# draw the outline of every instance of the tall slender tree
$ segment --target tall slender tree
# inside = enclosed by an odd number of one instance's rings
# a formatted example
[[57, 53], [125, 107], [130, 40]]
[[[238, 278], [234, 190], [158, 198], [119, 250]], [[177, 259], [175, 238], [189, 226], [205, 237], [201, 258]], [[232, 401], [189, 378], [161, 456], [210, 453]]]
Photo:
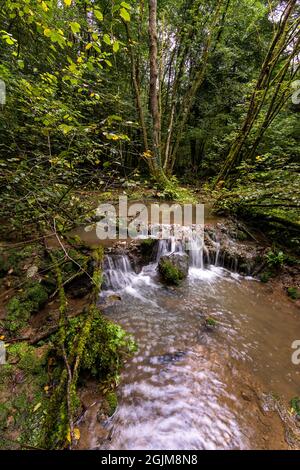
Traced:
[[[218, 185], [227, 179], [230, 173], [242, 161], [244, 147], [251, 132], [271, 92], [271, 102], [251, 153], [256, 149], [261, 138], [284, 103], [287, 92], [282, 94], [278, 102], [279, 91], [293, 59], [299, 52], [299, 32], [300, 20], [298, 16], [295, 19], [294, 14], [297, 4], [297, 0], [289, 0], [283, 9], [280, 19], [276, 25], [273, 37], [263, 63], [252, 94], [250, 100], [246, 116], [239, 132], [231, 147], [226, 159], [217, 178], [216, 183]], [[276, 86], [272, 96], [272, 84]]]

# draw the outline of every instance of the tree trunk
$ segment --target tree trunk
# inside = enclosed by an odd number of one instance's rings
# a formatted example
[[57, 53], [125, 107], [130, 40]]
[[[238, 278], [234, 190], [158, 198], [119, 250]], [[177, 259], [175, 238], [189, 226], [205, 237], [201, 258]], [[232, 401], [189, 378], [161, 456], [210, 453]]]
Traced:
[[[172, 125], [170, 127], [164, 168], [167, 170], [167, 174], [172, 174], [180, 144], [182, 140], [182, 135], [186, 126], [194, 101], [196, 95], [201, 86], [204, 83], [211, 47], [214, 40], [214, 49], [221, 35], [220, 31], [222, 31], [230, 3], [231, 2], [227, 0], [223, 13], [221, 15], [224, 0], [219, 0], [214, 11], [207, 35], [206, 41], [204, 45], [201, 61], [196, 72], [184, 97], [180, 112], [175, 123], [172, 120]], [[170, 145], [173, 130], [176, 133], [173, 145]], [[173, 117], [171, 114], [171, 120]]]
[[291, 39], [290, 34], [289, 22], [296, 4], [296, 0], [290, 0], [282, 14], [277, 31], [275, 33], [263, 64], [254, 90], [251, 97], [246, 117], [239, 133], [231, 148], [222, 168], [216, 180], [216, 185], [226, 180], [233, 169], [238, 166], [242, 159], [242, 150], [247, 139], [266, 100], [267, 95], [270, 88], [270, 84], [273, 72], [282, 54], [285, 50]]
[[159, 103], [159, 87], [158, 78], [159, 74], [158, 63], [158, 47], [157, 24], [157, 0], [149, 0], [149, 32], [150, 76], [150, 84], [149, 95], [150, 109], [152, 120], [152, 144], [153, 148], [152, 155], [148, 155], [150, 160], [152, 157], [153, 173], [160, 184], [164, 185], [168, 183], [168, 180], [162, 168], [161, 153], [161, 119]]

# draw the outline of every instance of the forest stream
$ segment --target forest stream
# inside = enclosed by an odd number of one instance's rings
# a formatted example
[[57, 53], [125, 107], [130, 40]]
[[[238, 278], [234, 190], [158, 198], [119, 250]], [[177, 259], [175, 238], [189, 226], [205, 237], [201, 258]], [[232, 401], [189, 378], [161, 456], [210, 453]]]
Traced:
[[299, 310], [281, 291], [277, 292], [253, 277], [240, 275], [223, 267], [222, 259], [217, 255], [205, 263], [203, 251], [196, 247], [190, 257], [190, 266], [188, 278], [177, 287], [167, 287], [160, 282], [156, 265], [163, 254], [182, 251], [181, 244], [171, 239], [167, 241], [159, 241], [153, 259], [137, 273], [128, 255], [107, 255], [105, 261], [105, 291], [101, 294], [100, 305], [104, 305], [107, 298], [113, 296], [118, 300], [104, 309], [105, 315], [132, 334], [138, 346], [138, 352], [126, 362], [118, 389], [118, 406], [113, 416], [99, 425], [95, 415], [96, 411], [95, 402], [91, 399], [90, 406], [81, 422], [81, 448], [104, 449], [190, 449], [231, 449], [286, 448], [279, 415], [269, 417], [268, 412], [274, 409], [274, 401], [279, 398], [286, 403], [299, 393], [299, 368], [291, 363], [292, 345], [299, 330]]

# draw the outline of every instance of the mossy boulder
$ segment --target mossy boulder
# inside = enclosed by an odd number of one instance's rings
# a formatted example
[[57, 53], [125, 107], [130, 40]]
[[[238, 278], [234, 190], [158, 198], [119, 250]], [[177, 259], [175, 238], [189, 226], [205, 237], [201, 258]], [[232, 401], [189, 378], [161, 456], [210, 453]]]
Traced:
[[166, 284], [171, 285], [179, 285], [182, 280], [188, 276], [189, 266], [189, 256], [185, 253], [173, 253], [169, 255], [162, 256], [159, 262], [158, 267], [159, 272], [162, 279]]

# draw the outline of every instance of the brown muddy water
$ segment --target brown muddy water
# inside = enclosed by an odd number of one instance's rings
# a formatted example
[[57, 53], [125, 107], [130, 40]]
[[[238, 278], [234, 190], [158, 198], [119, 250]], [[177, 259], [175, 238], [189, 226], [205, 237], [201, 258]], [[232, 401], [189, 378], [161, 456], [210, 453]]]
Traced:
[[[79, 236], [81, 240], [90, 246], [102, 245], [106, 247], [112, 246], [116, 240], [106, 239], [108, 240], [99, 240], [96, 229], [97, 223], [92, 223], [86, 226], [81, 226], [72, 231], [71, 235], [75, 236]], [[143, 205], [148, 216], [148, 220], [149, 224], [152, 224], [151, 204], [159, 205], [161, 210], [159, 214], [158, 222], [161, 224], [164, 223], [164, 217], [168, 216], [169, 212], [168, 208], [172, 206], [178, 206], [177, 202], [158, 203], [155, 201], [151, 202], [136, 201], [132, 202], [128, 202], [128, 211], [132, 210], [134, 214], [139, 214], [144, 212], [138, 209], [138, 205]], [[204, 218], [203, 222], [206, 224], [213, 224], [218, 222], [222, 222], [222, 218], [213, 214], [211, 204], [205, 204], [203, 214]], [[196, 217], [196, 207], [194, 203], [192, 206], [192, 224], [200, 223]], [[174, 213], [171, 211], [169, 220], [170, 224], [174, 224]], [[115, 208], [118, 217], [119, 212], [119, 204], [112, 204]], [[130, 223], [131, 216], [127, 222]], [[182, 219], [183, 217], [183, 209], [182, 211]], [[135, 209], [132, 209], [134, 205]]]

